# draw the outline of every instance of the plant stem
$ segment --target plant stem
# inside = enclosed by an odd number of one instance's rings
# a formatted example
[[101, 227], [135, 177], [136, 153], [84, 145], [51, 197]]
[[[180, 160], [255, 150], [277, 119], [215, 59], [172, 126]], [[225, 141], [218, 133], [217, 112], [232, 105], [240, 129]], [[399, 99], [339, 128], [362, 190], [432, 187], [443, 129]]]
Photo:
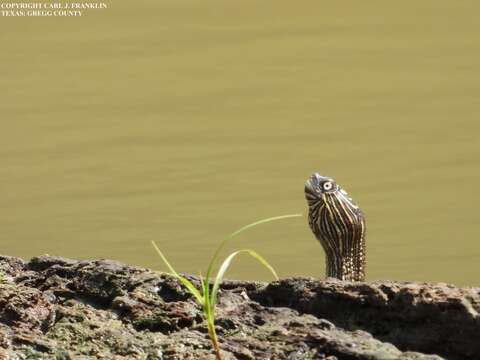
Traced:
[[222, 360], [221, 356], [220, 349], [217, 336], [216, 334], [215, 325], [209, 322], [208, 325], [208, 329], [211, 341], [214, 348], [215, 353], [216, 357], [216, 360]]

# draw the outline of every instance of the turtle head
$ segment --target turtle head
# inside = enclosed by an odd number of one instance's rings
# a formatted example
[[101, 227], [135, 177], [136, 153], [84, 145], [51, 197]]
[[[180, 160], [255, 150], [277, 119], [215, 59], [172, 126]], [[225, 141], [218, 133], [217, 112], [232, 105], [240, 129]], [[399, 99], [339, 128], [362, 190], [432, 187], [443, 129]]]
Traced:
[[317, 173], [313, 173], [305, 183], [305, 196], [309, 204], [312, 204], [323, 200], [324, 194], [328, 193], [332, 193], [338, 190], [338, 186], [333, 178], [322, 176]]

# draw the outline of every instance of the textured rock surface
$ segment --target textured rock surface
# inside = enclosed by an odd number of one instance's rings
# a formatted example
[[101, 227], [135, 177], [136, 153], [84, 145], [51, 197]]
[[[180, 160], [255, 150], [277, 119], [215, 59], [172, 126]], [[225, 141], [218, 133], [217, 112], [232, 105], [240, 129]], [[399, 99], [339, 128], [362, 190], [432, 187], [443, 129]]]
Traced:
[[[459, 289], [449, 285], [383, 282], [369, 284], [340, 282], [335, 280], [321, 281], [301, 278], [284, 280], [270, 284], [234, 281], [223, 284], [217, 311], [217, 327], [225, 359], [251, 360], [256, 359], [363, 359], [367, 360], [412, 359], [478, 359], [480, 354], [479, 289]], [[78, 261], [52, 257], [39, 257], [27, 262], [12, 257], [0, 257], [0, 270], [4, 274], [0, 281], [0, 359], [214, 359], [200, 310], [188, 293], [170, 276], [111, 261]], [[418, 352], [440, 355], [424, 355]]]

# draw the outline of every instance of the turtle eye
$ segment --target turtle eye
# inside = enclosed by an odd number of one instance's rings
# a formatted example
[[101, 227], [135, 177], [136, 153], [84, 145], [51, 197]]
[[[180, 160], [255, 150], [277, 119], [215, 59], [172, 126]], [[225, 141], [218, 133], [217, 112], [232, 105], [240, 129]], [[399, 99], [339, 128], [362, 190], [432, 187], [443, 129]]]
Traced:
[[332, 182], [328, 181], [327, 181], [325, 182], [324, 182], [322, 186], [323, 188], [323, 190], [328, 191], [332, 189], [333, 187], [333, 186]]

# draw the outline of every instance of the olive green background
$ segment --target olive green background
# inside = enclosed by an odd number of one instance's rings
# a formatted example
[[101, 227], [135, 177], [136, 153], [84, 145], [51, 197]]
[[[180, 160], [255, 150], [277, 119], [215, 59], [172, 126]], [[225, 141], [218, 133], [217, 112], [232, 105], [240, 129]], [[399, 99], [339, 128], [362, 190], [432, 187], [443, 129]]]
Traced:
[[[480, 43], [479, 4], [473, 1], [337, 1], [199, 1], [195, 0], [110, 1], [108, 10], [90, 11], [82, 18], [0, 18], [0, 253], [28, 258], [42, 253], [78, 258], [109, 258], [159, 269], [164, 268], [149, 243], [155, 239], [180, 272], [197, 272], [204, 269], [213, 250], [223, 236], [241, 226], [263, 217], [307, 211], [302, 189], [306, 178], [314, 171], [333, 177], [349, 192], [367, 215], [367, 278], [451, 282], [462, 285], [480, 285], [478, 261], [480, 257], [479, 218]], [[324, 276], [323, 252], [302, 217], [266, 225], [238, 238], [230, 248], [252, 247], [265, 256], [282, 276], [299, 275]], [[268, 279], [268, 273], [251, 259], [239, 258], [228, 277]]]

